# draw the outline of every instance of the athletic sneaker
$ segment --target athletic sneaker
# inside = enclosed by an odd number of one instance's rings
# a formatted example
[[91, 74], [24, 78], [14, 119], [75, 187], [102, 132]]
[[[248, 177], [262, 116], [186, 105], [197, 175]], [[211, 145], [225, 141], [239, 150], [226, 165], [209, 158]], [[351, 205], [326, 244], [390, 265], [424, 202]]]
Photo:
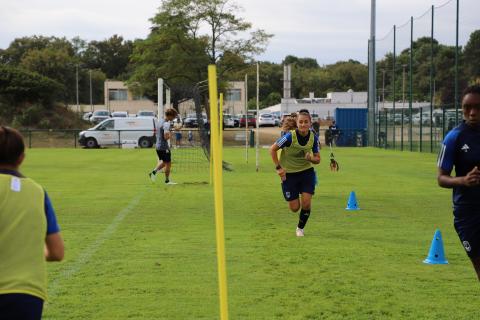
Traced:
[[154, 182], [156, 181], [156, 174], [155, 174], [152, 172], [151, 172], [148, 174], [151, 181]]
[[165, 182], [167, 185], [177, 185], [177, 183], [170, 180], [171, 181]]
[[304, 230], [297, 227], [296, 230], [296, 236], [299, 237], [303, 237], [304, 235]]

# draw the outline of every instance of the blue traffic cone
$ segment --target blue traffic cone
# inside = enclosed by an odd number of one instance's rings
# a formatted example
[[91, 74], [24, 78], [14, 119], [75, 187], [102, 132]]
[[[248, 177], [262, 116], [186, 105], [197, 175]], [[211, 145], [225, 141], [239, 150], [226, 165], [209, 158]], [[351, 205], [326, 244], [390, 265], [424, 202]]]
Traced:
[[427, 264], [448, 264], [448, 262], [445, 258], [443, 243], [442, 237], [439, 229], [438, 228], [435, 232], [431, 245], [429, 252], [427, 257], [423, 262]]
[[353, 190], [350, 194], [347, 205], [346, 210], [360, 210], [360, 207], [359, 209], [355, 193]]

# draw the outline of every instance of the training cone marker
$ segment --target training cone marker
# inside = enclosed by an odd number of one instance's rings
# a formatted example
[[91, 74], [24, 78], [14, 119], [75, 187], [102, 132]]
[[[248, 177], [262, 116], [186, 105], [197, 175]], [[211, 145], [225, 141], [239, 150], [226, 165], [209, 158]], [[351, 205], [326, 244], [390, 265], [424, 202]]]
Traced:
[[353, 190], [350, 194], [347, 205], [346, 210], [360, 210], [360, 207], [359, 209], [355, 193]]
[[448, 262], [445, 258], [443, 243], [442, 237], [439, 229], [438, 228], [435, 232], [431, 245], [429, 252], [427, 257], [423, 262], [427, 264], [448, 264]]

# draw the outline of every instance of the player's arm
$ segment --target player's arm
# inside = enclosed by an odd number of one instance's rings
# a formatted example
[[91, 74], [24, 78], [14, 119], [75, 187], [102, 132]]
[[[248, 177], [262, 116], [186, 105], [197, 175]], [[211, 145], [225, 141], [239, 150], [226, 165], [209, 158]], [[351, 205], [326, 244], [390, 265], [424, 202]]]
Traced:
[[164, 139], [168, 141], [170, 138], [171, 137], [170, 126], [169, 122], [165, 122], [163, 127], [164, 131]]
[[314, 164], [319, 164], [321, 160], [319, 149], [318, 137], [315, 135], [314, 139], [314, 143], [312, 148], [312, 152], [310, 152], [306, 153], [305, 158], [308, 162], [309, 161]]
[[273, 162], [275, 166], [276, 173], [282, 178], [280, 179], [285, 180], [286, 174], [286, 170], [282, 167], [281, 167], [277, 151], [284, 147], [287, 147], [291, 145], [292, 139], [291, 133], [287, 133], [282, 137], [277, 140], [270, 148], [270, 154]]
[[47, 261], [61, 261], [64, 256], [64, 243], [60, 233], [60, 229], [57, 222], [55, 212], [52, 205], [47, 193], [45, 191], [44, 202], [44, 206], [47, 224], [47, 226], [44, 250], [44, 254]]
[[469, 172], [468, 172], [466, 176], [452, 177], [450, 173], [452, 171], [448, 171], [438, 167], [438, 175], [437, 179], [439, 186], [446, 188], [451, 188], [455, 187], [464, 186], [471, 187], [480, 185], [480, 171], [477, 165]]
[[64, 256], [64, 243], [59, 231], [55, 233], [47, 235], [46, 239], [45, 240], [45, 257], [47, 261], [59, 261], [63, 260]]
[[277, 144], [278, 143], [274, 143], [270, 148], [270, 150], [269, 151], [277, 173], [283, 180], [286, 175], [286, 172], [284, 168], [282, 167], [281, 166], [279, 162], [277, 151], [281, 149]]

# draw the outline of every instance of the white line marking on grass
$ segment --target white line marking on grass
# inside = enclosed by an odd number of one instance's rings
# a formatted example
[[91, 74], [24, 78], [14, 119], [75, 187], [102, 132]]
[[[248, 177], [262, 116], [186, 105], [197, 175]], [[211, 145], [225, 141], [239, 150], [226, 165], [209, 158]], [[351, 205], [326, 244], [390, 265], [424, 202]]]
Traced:
[[112, 222], [97, 238], [93, 243], [80, 254], [78, 258], [73, 261], [72, 264], [66, 266], [62, 272], [49, 284], [48, 296], [51, 297], [55, 296], [60, 286], [60, 282], [65, 279], [68, 279], [78, 272], [91, 258], [103, 244], [116, 230], [118, 226], [131, 211], [133, 209], [138, 205], [146, 190], [144, 190], [131, 200], [131, 202], [123, 209], [118, 213]]

